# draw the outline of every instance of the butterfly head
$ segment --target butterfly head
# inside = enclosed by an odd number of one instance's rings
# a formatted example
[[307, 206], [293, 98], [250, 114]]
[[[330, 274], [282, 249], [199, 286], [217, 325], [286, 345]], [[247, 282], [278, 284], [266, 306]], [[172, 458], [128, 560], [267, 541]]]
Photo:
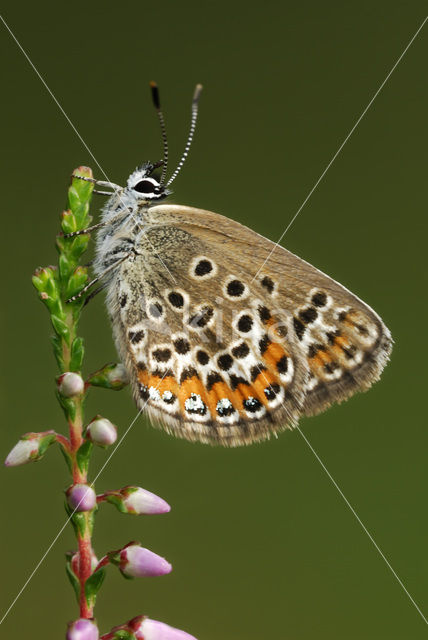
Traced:
[[154, 164], [148, 162], [137, 168], [129, 177], [127, 183], [127, 191], [137, 200], [151, 201], [152, 200], [160, 200], [171, 194], [171, 192], [153, 173], [155, 169], [162, 165], [162, 161]]

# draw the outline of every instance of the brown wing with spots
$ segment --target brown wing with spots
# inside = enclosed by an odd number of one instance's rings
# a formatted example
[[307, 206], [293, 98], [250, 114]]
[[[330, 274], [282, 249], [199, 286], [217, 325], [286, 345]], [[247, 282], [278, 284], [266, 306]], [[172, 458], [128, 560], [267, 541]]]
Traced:
[[368, 389], [379, 377], [390, 355], [392, 344], [390, 333], [378, 315], [367, 305], [341, 285], [298, 257], [249, 229], [232, 220], [208, 211], [172, 205], [156, 206], [150, 210], [152, 220], [162, 224], [172, 224], [199, 238], [209, 246], [214, 256], [232, 256], [243, 272], [250, 287], [260, 285], [257, 295], [262, 291], [263, 303], [270, 311], [275, 323], [291, 319], [295, 343], [291, 343], [293, 356], [296, 361], [304, 361], [309, 374], [303, 384], [304, 400], [300, 413], [308, 415], [316, 414], [335, 402], [341, 402], [356, 392]]
[[187, 439], [233, 446], [263, 439], [296, 423], [304, 400], [304, 386], [308, 376], [307, 360], [300, 357], [300, 349], [293, 330], [292, 317], [275, 313], [272, 296], [261, 282], [251, 282], [251, 274], [233, 254], [224, 254], [219, 246], [204, 238], [170, 224], [159, 224], [155, 221], [142, 238], [139, 253], [132, 261], [124, 262], [109, 293], [116, 341], [119, 352], [130, 373], [137, 404], [168, 431]]

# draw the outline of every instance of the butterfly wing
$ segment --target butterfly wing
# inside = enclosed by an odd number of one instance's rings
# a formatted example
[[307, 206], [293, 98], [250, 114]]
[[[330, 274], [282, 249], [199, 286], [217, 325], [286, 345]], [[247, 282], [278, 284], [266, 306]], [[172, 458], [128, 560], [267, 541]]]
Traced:
[[233, 254], [225, 255], [222, 245], [175, 225], [172, 219], [158, 221], [156, 216], [163, 207], [148, 210], [150, 223], [139, 240], [136, 257], [122, 264], [108, 291], [108, 306], [111, 311], [117, 348], [130, 373], [136, 402], [167, 430], [184, 438], [233, 446], [263, 439], [296, 423], [304, 402], [304, 386], [308, 376], [307, 361], [299, 357], [300, 351], [293, 330], [291, 317], [276, 317], [264, 303], [267, 294], [261, 283], [251, 281], [251, 273]]
[[288, 335], [294, 358], [305, 362], [308, 374], [304, 384], [304, 399], [301, 413], [307, 415], [319, 413], [333, 403], [345, 400], [356, 392], [368, 389], [379, 377], [389, 357], [392, 345], [390, 333], [378, 315], [367, 305], [341, 285], [289, 251], [236, 222], [218, 214], [193, 208], [174, 205], [163, 205], [151, 209], [153, 217], [163, 224], [172, 224], [199, 238], [208, 245], [215, 255], [233, 256], [250, 288], [262, 285], [257, 294], [276, 321], [291, 322], [294, 336]]

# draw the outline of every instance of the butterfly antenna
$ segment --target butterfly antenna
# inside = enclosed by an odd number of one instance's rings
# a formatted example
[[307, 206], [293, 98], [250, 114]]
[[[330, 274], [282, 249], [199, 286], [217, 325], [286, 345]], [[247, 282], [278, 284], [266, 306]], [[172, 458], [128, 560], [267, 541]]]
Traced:
[[164, 184], [163, 183], [166, 177], [168, 161], [168, 145], [166, 132], [166, 128], [164, 116], [160, 106], [160, 101], [158, 85], [154, 82], [150, 82], [151, 91], [152, 95], [152, 100], [157, 113], [160, 124], [161, 129], [161, 133], [163, 144], [163, 153], [162, 168], [162, 172], [160, 180], [160, 184]]
[[198, 108], [199, 100], [201, 93], [202, 89], [202, 85], [198, 84], [195, 89], [192, 102], [192, 109], [191, 122], [190, 129], [186, 144], [185, 149], [182, 156], [176, 169], [168, 181], [166, 186], [168, 186], [174, 181], [181, 169], [187, 157], [192, 141], [196, 125], [197, 118], [198, 114]]

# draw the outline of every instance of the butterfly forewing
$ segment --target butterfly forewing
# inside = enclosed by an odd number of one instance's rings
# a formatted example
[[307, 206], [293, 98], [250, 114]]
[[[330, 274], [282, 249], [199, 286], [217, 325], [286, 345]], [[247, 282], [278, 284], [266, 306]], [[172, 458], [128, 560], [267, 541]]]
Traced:
[[378, 315], [367, 305], [341, 285], [298, 257], [235, 221], [211, 212], [180, 206], [168, 205], [151, 208], [153, 219], [162, 224], [173, 224], [193, 236], [200, 238], [209, 248], [212, 254], [220, 258], [233, 256], [233, 261], [241, 271], [253, 297], [257, 295], [275, 320], [292, 326], [293, 337], [288, 333], [294, 361], [304, 361], [308, 374], [303, 384], [304, 398], [302, 413], [310, 415], [321, 411], [334, 402], [340, 402], [356, 392], [369, 388], [379, 377], [389, 357], [392, 341], [389, 332]]

